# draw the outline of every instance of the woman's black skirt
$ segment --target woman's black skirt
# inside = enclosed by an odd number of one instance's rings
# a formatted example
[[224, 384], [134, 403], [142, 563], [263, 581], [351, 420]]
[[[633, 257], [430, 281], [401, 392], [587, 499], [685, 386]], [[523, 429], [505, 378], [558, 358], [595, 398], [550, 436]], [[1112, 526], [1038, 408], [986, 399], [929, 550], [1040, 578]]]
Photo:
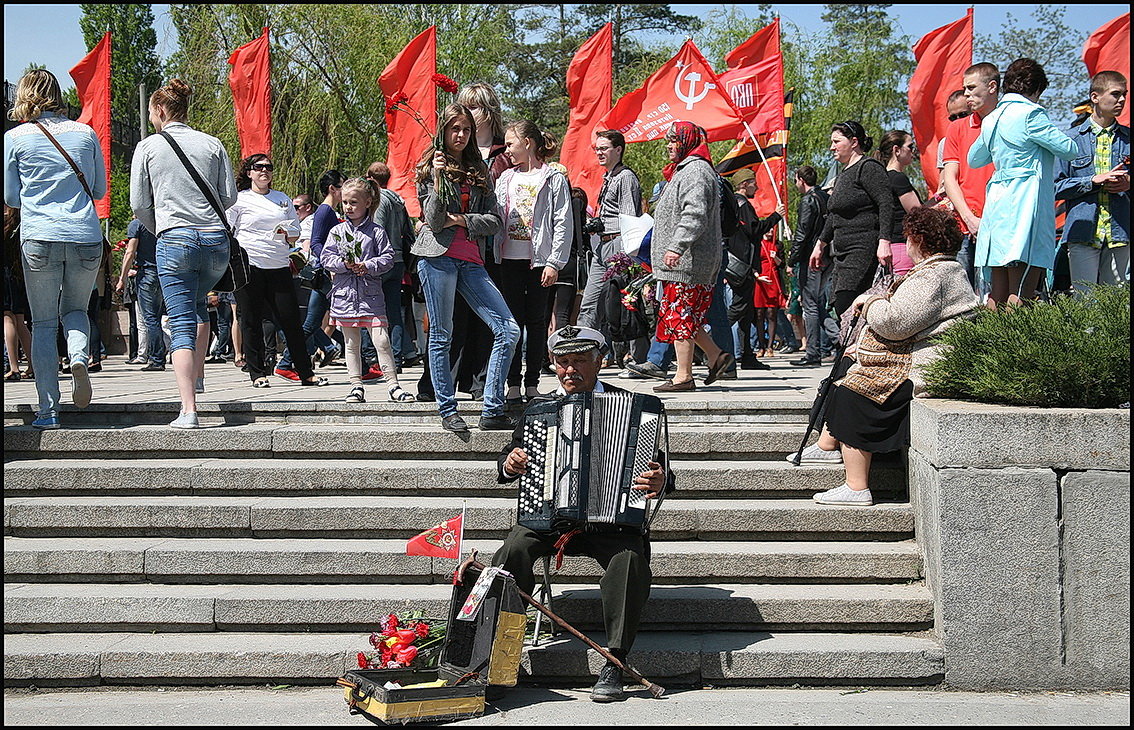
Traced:
[[910, 444], [910, 403], [913, 397], [913, 383], [907, 379], [884, 403], [880, 404], [858, 393], [843, 387], [836, 387], [831, 390], [826, 410], [827, 427], [832, 436], [842, 443], [866, 452], [883, 453], [898, 451]]

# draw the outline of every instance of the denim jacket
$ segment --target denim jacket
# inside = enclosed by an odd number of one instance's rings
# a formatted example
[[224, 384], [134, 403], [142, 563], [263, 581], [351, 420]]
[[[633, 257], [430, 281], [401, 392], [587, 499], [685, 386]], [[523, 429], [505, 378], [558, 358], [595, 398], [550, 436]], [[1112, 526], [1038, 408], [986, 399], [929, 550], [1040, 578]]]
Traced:
[[[1086, 243], [1094, 241], [1098, 212], [1098, 195], [1099, 187], [1094, 185], [1096, 137], [1092, 131], [1092, 125], [1089, 119], [1067, 131], [1078, 148], [1079, 155], [1070, 161], [1058, 160], [1055, 177], [1056, 200], [1066, 200], [1068, 207], [1061, 243], [1072, 242]], [[1108, 194], [1111, 216], [1111, 240], [1115, 242], [1130, 242], [1130, 192]], [[1130, 154], [1130, 130], [1128, 126], [1118, 125], [1112, 143], [1111, 161], [1106, 168], [1112, 169]]]

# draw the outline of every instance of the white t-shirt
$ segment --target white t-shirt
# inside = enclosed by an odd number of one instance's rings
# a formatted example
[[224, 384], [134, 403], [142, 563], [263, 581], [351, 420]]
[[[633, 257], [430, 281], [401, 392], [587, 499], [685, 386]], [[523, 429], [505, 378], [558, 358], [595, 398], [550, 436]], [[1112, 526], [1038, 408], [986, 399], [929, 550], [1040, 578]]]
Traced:
[[507, 223], [507, 237], [501, 249], [501, 257], [505, 259], [532, 260], [532, 225], [535, 201], [545, 172], [541, 169], [524, 172], [515, 171], [508, 183], [509, 210], [509, 219]]
[[[288, 255], [292, 247], [286, 240], [287, 236], [297, 237], [300, 233], [300, 223], [290, 197], [274, 189], [263, 195], [250, 189], [239, 192], [234, 206], [227, 211], [228, 219], [240, 244], [248, 253], [250, 264], [261, 269], [273, 269], [286, 268], [289, 264]], [[286, 235], [275, 231], [282, 226], [287, 231]]]

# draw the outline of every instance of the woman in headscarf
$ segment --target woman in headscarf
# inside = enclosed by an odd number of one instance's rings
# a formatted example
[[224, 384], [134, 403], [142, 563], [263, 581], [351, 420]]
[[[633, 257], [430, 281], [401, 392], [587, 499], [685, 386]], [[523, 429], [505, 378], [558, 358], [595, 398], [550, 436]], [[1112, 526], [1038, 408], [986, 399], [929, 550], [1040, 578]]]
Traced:
[[704, 384], [711, 384], [734, 363], [734, 357], [717, 346], [703, 328], [712, 298], [722, 254], [719, 177], [713, 168], [704, 130], [691, 122], [677, 121], [666, 134], [667, 152], [671, 161], [662, 171], [667, 183], [654, 209], [655, 225], [651, 246], [654, 277], [662, 284], [656, 336], [660, 342], [672, 342], [676, 350], [677, 368], [673, 379], [653, 388], [657, 392], [679, 392], [696, 390], [691, 371], [695, 344], [705, 352], [710, 369]]

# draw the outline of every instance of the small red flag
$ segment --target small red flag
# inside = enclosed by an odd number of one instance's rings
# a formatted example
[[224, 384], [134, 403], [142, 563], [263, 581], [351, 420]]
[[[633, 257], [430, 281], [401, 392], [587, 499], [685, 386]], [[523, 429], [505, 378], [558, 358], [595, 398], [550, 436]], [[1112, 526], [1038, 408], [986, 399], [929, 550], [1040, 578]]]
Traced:
[[432, 142], [431, 136], [436, 128], [437, 106], [436, 87], [432, 78], [436, 72], [436, 26], [432, 26], [417, 36], [389, 63], [377, 81], [387, 101], [401, 94], [406, 98], [403, 106], [407, 106], [419, 115], [426, 128], [422, 127], [408, 111], [388, 109], [385, 114], [388, 148], [386, 163], [391, 171], [389, 189], [401, 195], [411, 218], [420, 216], [420, 205], [417, 198], [416, 167]]
[[595, 132], [604, 129], [597, 125], [610, 109], [613, 90], [612, 23], [607, 23], [604, 27], [583, 44], [576, 53], [567, 71], [566, 81], [570, 104], [569, 124], [563, 139], [560, 162], [567, 168], [571, 184], [584, 190], [591, 204], [596, 204], [603, 180], [604, 169], [598, 162], [592, 149]]
[[461, 552], [461, 543], [463, 527], [463, 513], [423, 532], [408, 541], [406, 547], [406, 555], [415, 555], [459, 559]]
[[[1105, 24], [1088, 37], [1083, 49], [1082, 57], [1090, 77], [1104, 70], [1121, 72], [1128, 80], [1130, 76], [1130, 14], [1127, 13]], [[1119, 123], [1130, 126], [1130, 106], [1128, 102], [1118, 117]]]
[[674, 57], [648, 78], [641, 87], [621, 97], [602, 122], [605, 127], [623, 132], [628, 143], [660, 139], [675, 121], [688, 121], [705, 128], [709, 141], [734, 140], [744, 133], [743, 118], [708, 63], [692, 41], [688, 39]]
[[227, 62], [233, 66], [229, 76], [229, 83], [233, 96], [233, 102], [242, 158], [259, 153], [271, 155], [272, 141], [272, 128], [270, 82], [269, 28], [264, 27], [261, 37], [236, 49]]
[[944, 137], [949, 124], [947, 109], [948, 98], [952, 92], [962, 88], [964, 71], [972, 64], [973, 24], [973, 11], [971, 7], [964, 18], [934, 30], [927, 34], [912, 47], [917, 65], [908, 85], [908, 101], [911, 117], [911, 130], [920, 151], [921, 169], [929, 191], [932, 195], [939, 187], [938, 154], [939, 141]]
[[719, 77], [721, 84], [754, 132], [772, 132], [785, 128], [783, 58], [780, 45], [780, 25], [778, 19], [755, 34], [724, 57], [729, 69]]
[[106, 175], [106, 193], [102, 199], [95, 201], [96, 214], [101, 219], [109, 218], [111, 214], [110, 176], [111, 172], [111, 35], [108, 31], [94, 48], [77, 64], [70, 71], [82, 108], [78, 121], [89, 125], [94, 129], [102, 150]]

